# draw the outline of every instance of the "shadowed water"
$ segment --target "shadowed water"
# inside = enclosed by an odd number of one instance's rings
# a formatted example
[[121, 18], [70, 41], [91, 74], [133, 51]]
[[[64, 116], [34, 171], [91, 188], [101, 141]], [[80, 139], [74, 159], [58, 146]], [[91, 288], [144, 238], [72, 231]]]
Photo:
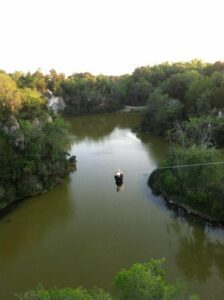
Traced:
[[[118, 113], [77, 117], [69, 120], [72, 132], [70, 149], [77, 157], [77, 171], [71, 174], [63, 183], [47, 193], [25, 201], [13, 211], [0, 220], [0, 300], [12, 300], [14, 292], [20, 292], [34, 287], [39, 283], [43, 283], [47, 288], [55, 286], [62, 287], [70, 286], [75, 287], [82, 285], [88, 288], [95, 286], [111, 289], [113, 276], [123, 267], [127, 267], [136, 262], [145, 262], [152, 258], [166, 257], [165, 267], [171, 281], [178, 277], [183, 280], [192, 292], [196, 292], [204, 299], [223, 299], [224, 291], [224, 233], [222, 229], [214, 229], [190, 219], [188, 221], [167, 209], [161, 198], [153, 196], [147, 185], [148, 176], [165, 154], [166, 150], [166, 143], [160, 139], [149, 135], [136, 135], [135, 130], [141, 119], [141, 115], [135, 113], [125, 114]], [[118, 193], [112, 176], [118, 167], [124, 172], [124, 189]]]

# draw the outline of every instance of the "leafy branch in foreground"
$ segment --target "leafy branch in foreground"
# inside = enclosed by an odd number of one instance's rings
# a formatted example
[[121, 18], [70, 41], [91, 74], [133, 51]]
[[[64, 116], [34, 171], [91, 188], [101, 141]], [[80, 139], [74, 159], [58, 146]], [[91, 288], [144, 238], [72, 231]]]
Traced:
[[122, 270], [115, 276], [114, 283], [115, 289], [111, 294], [101, 289], [96, 288], [89, 291], [80, 287], [75, 289], [69, 288], [59, 289], [55, 288], [47, 290], [40, 286], [33, 290], [28, 291], [21, 295], [17, 295], [17, 299], [22, 300], [188, 300], [199, 300], [199, 297], [195, 295], [188, 296], [184, 287], [179, 281], [174, 284], [168, 283], [166, 279], [166, 273], [162, 266], [164, 259], [152, 259], [147, 263], [139, 264], [141, 263], [134, 264], [131, 268]]

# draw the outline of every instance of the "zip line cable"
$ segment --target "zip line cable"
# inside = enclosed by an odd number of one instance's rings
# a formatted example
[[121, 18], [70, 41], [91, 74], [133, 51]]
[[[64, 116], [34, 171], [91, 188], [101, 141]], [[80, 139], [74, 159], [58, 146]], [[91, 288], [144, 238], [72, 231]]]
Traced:
[[209, 165], [224, 164], [224, 161], [220, 161], [222, 162], [212, 162], [206, 163], [190, 164], [177, 165], [169, 166], [156, 168], [160, 170], [165, 169], [180, 168], [190, 167], [205, 166]]
[[[162, 167], [154, 168], [153, 171], [156, 170], [173, 169], [182, 168], [193, 167], [202, 166], [215, 165], [220, 164], [224, 164], [224, 161], [220, 161], [218, 162], [213, 162], [203, 163], [191, 164], [175, 165]], [[146, 171], [149, 169], [128, 169], [124, 170], [126, 169], [123, 170], [127, 172], [132, 171]]]

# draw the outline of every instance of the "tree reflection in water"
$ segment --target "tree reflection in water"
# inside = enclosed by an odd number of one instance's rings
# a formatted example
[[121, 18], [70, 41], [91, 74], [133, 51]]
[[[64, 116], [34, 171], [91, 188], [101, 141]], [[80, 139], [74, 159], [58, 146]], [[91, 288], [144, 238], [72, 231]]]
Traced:
[[209, 234], [211, 231], [215, 231], [216, 229], [209, 227], [205, 224], [195, 224], [195, 219], [188, 219], [186, 223], [186, 218], [179, 218], [167, 223], [166, 222], [168, 234], [174, 231], [178, 240], [179, 247], [177, 252], [176, 259], [176, 263], [178, 267], [187, 278], [191, 280], [196, 280], [200, 282], [203, 282], [211, 276], [215, 269], [217, 270], [222, 280], [224, 280], [224, 250], [223, 233], [221, 239], [217, 238], [212, 240]]

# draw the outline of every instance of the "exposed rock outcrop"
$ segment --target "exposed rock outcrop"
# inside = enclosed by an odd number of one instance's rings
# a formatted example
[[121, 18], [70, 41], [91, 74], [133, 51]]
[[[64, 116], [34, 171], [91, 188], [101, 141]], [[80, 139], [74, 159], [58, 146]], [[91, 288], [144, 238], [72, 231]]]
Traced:
[[20, 151], [24, 150], [25, 137], [16, 118], [12, 115], [10, 115], [7, 120], [8, 121], [0, 123], [0, 130], [2, 130], [4, 134], [8, 135], [9, 137], [9, 139], [13, 147]]
[[16, 130], [20, 129], [20, 126], [16, 118], [12, 115], [10, 115], [6, 122], [2, 123], [0, 123], [0, 128], [2, 129], [4, 133], [9, 135], [13, 134]]
[[57, 113], [57, 112], [62, 111], [65, 109], [65, 103], [62, 97], [55, 96], [49, 89], [48, 92], [46, 96], [48, 100], [48, 107], [53, 110], [53, 111]]
[[44, 192], [52, 188], [57, 184], [61, 182], [66, 175], [75, 170], [76, 166], [76, 160], [74, 156], [70, 156], [63, 150], [63, 142], [59, 145], [58, 140], [63, 132], [59, 132], [59, 124], [55, 125], [55, 119], [47, 111], [43, 111], [39, 116], [31, 117], [25, 119], [18, 115], [18, 119], [12, 114], [7, 116], [0, 123], [0, 210], [1, 212], [16, 202], [28, 197], [34, 196]]

